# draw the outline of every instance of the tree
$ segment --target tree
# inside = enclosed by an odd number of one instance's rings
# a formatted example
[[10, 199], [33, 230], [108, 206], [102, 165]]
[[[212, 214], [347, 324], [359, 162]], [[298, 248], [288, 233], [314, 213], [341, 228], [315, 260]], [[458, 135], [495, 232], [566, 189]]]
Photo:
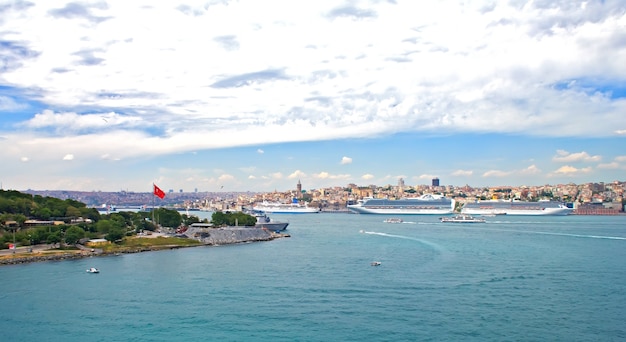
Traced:
[[75, 244], [81, 239], [85, 237], [85, 231], [79, 227], [77, 226], [71, 226], [73, 227], [69, 227], [65, 233], [65, 242], [68, 244]]
[[176, 210], [172, 210], [164, 208], [159, 208], [154, 211], [155, 219], [161, 226], [168, 227], [180, 227], [182, 220], [180, 213]]
[[52, 211], [48, 208], [47, 207], [43, 207], [41, 208], [37, 208], [33, 214], [36, 217], [42, 220], [48, 220], [50, 219], [52, 215]]
[[184, 224], [187, 226], [191, 225], [191, 224], [200, 222], [199, 216], [182, 214], [182, 219]]
[[57, 231], [50, 234], [49, 234], [46, 242], [50, 244], [55, 244], [61, 242], [61, 232]]
[[232, 226], [236, 225], [243, 226], [254, 226], [256, 223], [256, 217], [246, 214], [242, 212], [234, 212], [236, 213], [228, 212], [214, 212], [211, 219], [211, 223], [216, 226], [228, 225]]
[[124, 230], [120, 228], [115, 227], [114, 229], [113, 227], [105, 237], [105, 239], [109, 241], [114, 242], [123, 238], [125, 234]]
[[114, 225], [111, 220], [103, 219], [105, 220], [101, 220], [96, 223], [96, 230], [100, 233], [104, 234], [108, 234], [114, 227]]
[[79, 209], [73, 206], [68, 206], [66, 209], [66, 217], [68, 217], [73, 220], [81, 216], [81, 213]]

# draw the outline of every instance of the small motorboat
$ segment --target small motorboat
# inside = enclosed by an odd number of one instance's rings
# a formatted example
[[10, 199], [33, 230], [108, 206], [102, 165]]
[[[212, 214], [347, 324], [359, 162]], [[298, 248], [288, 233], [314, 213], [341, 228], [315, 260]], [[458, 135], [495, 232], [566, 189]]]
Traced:
[[380, 266], [381, 264], [381, 262], [379, 261], [373, 261], [372, 263], [371, 261], [371, 266]]
[[400, 218], [389, 218], [383, 221], [386, 223], [403, 223], [403, 220]]
[[98, 273], [100, 272], [97, 268], [93, 267], [90, 268], [85, 271], [88, 273]]

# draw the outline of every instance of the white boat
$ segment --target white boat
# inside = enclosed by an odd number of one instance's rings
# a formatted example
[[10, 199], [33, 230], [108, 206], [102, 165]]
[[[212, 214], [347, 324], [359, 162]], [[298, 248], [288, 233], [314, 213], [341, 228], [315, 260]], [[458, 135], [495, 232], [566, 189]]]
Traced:
[[381, 262], [379, 261], [373, 261], [372, 263], [371, 261], [371, 266], [380, 266], [381, 264]]
[[568, 215], [574, 210], [566, 206], [564, 203], [552, 201], [546, 201], [530, 202], [522, 201], [486, 200], [466, 203], [461, 210], [461, 213], [471, 215], [525, 215], [529, 216], [550, 215]]
[[446, 197], [441, 195], [431, 194], [427, 194], [414, 198], [404, 198], [395, 200], [389, 199], [365, 198], [352, 205], [346, 206], [351, 212], [362, 214], [385, 214], [408, 215], [425, 215], [429, 214], [440, 215], [449, 214], [453, 212], [455, 207], [455, 200]]
[[448, 223], [482, 223], [486, 222], [486, 220], [482, 218], [477, 218], [470, 215], [462, 214], [458, 215], [456, 215], [449, 217], [442, 217], [440, 218], [441, 222]]
[[290, 214], [313, 213], [319, 213], [321, 209], [313, 207], [309, 207], [307, 203], [302, 204], [298, 202], [298, 201], [295, 197], [291, 203], [287, 203], [271, 202], [265, 201], [258, 203], [253, 206], [253, 210], [260, 211], [265, 213], [282, 214]]
[[290, 222], [285, 222], [275, 221], [268, 216], [263, 212], [255, 211], [249, 214], [255, 216], [256, 220], [255, 228], [260, 228], [267, 229], [271, 231], [282, 231], [286, 229]]
[[97, 268], [93, 267], [90, 268], [85, 271], [88, 273], [98, 273], [100, 272]]
[[403, 219], [399, 218], [389, 218], [384, 220], [385, 223], [403, 223]]

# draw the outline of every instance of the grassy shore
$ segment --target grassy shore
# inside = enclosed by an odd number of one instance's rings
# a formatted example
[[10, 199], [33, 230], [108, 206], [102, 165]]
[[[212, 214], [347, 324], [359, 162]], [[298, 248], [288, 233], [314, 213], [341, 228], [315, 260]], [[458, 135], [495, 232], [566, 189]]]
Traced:
[[62, 260], [121, 253], [134, 253], [148, 251], [198, 246], [203, 245], [198, 240], [173, 237], [144, 238], [140, 237], [127, 237], [120, 242], [96, 248], [79, 248], [71, 246], [67, 247], [32, 251], [21, 251], [17, 253], [7, 253], [0, 255], [0, 265], [19, 264], [42, 261]]

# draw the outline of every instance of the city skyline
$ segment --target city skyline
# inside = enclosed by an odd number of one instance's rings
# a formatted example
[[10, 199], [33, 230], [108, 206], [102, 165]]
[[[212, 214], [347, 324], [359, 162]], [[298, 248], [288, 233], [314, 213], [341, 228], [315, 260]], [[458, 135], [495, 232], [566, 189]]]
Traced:
[[396, 184], [401, 177], [408, 186], [427, 185], [437, 176], [443, 185], [511, 186], [622, 181], [626, 170], [626, 68], [623, 62], [626, 51], [626, 4], [620, 1], [570, 2], [561, 4], [472, 2], [352, 1], [343, 2], [241, 1], [132, 2], [104, 1], [96, 3], [15, 1], [0, 7], [0, 136], [0, 180], [4, 189], [151, 192], [153, 182], [164, 190], [233, 191], [270, 192], [292, 190], [300, 179], [304, 190], [356, 184]]

